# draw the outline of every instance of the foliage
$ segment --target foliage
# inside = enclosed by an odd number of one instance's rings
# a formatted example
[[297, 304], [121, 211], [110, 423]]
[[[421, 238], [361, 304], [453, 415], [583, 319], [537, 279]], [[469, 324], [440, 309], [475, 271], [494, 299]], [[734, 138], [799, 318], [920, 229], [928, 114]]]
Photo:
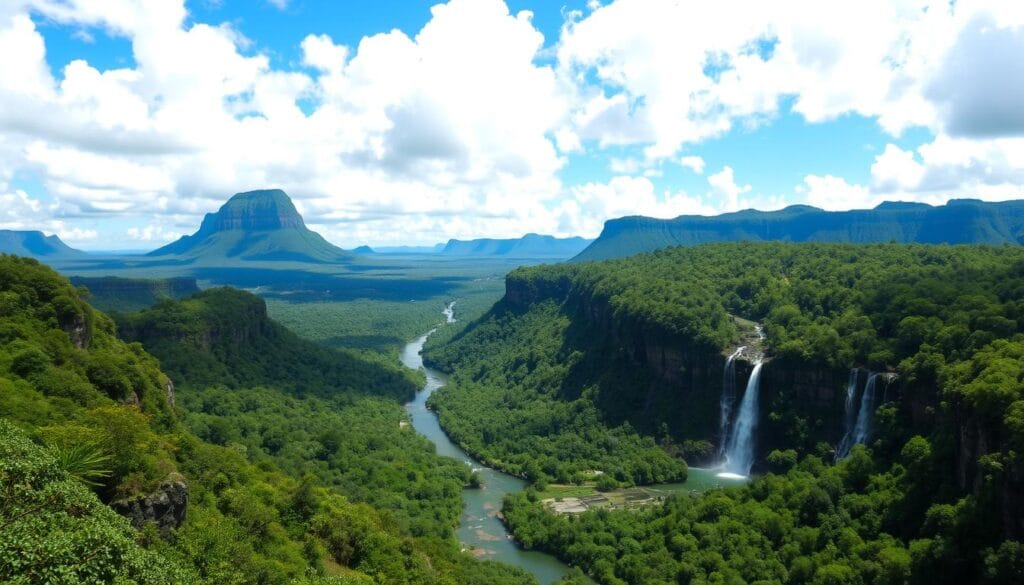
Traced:
[[[509, 274], [506, 298], [489, 313], [443, 345], [429, 345], [429, 361], [452, 373], [452, 382], [434, 397], [445, 428], [464, 445], [510, 469], [557, 452], [562, 462], [550, 470], [574, 472], [591, 454], [575, 445], [577, 436], [592, 449], [605, 433], [629, 422], [646, 436], [657, 436], [666, 453], [696, 452], [697, 442], [711, 437], [715, 404], [689, 404], [666, 419], [643, 398], [658, 384], [633, 346], [668, 347], [684, 356], [683, 367], [719, 359], [725, 349], [741, 343], [738, 318], [763, 323], [773, 369], [834, 372], [840, 380], [853, 365], [899, 374], [892, 396], [879, 407], [870, 451], [860, 448], [833, 469], [812, 454], [830, 451], [815, 446], [799, 403], [766, 404], [766, 424], [786, 427], [763, 462], [772, 473], [742, 490], [679, 498], [641, 513], [596, 511], [575, 517], [550, 515], [529, 493], [511, 497], [504, 514], [525, 546], [551, 551], [604, 583], [715, 582], [934, 583], [1019, 581], [1019, 511], [1024, 503], [1024, 401], [1024, 251], [1021, 247], [736, 243], [669, 249], [616, 261], [524, 268]], [[629, 451], [609, 450], [603, 465], [625, 467], [637, 458]]]
[[[579, 515], [555, 515], [546, 511], [531, 491], [508, 496], [503, 510], [523, 546], [549, 551], [578, 566], [603, 584], [665, 584], [681, 582], [868, 583], [1018, 583], [1024, 575], [1018, 542], [1007, 540], [984, 552], [985, 573], [980, 572], [973, 557], [980, 543], [992, 539], [969, 511], [973, 503], [968, 498], [953, 506], [929, 503], [936, 494], [931, 477], [915, 473], [914, 467], [926, 463], [909, 454], [928, 441], [918, 436], [908, 443], [907, 457], [884, 472], [869, 471], [877, 463], [863, 446], [856, 446], [851, 456], [833, 467], [810, 455], [784, 475], [768, 474], [741, 488], [720, 489], [697, 496], [678, 493], [661, 506], [635, 511], [589, 511]], [[927, 510], [924, 533], [908, 542], [901, 538], [907, 524], [906, 510]]]
[[[457, 369], [448, 385], [431, 395], [430, 403], [437, 411], [445, 431], [466, 450], [493, 465], [533, 481], [579, 482], [587, 470], [606, 470], [608, 478], [625, 485], [673, 481], [685, 478], [685, 464], [668, 456], [652, 439], [639, 436], [628, 423], [615, 426], [605, 424], [600, 413], [587, 394], [573, 400], [564, 400], [559, 387], [575, 364], [571, 355], [567, 359], [559, 350], [569, 325], [568, 319], [558, 313], [557, 306], [549, 301], [522, 315], [496, 309], [482, 321], [469, 326], [472, 335], [459, 340], [457, 347], [466, 369]], [[432, 361], [448, 347], [427, 354]]]
[[[90, 308], [68, 282], [35, 261], [0, 255], [0, 418], [0, 580], [19, 582], [254, 583], [325, 582], [352, 583], [531, 583], [522, 571], [495, 563], [481, 563], [459, 550], [449, 534], [460, 505], [458, 494], [466, 470], [434, 455], [423, 440], [397, 427], [402, 411], [395, 398], [407, 395], [414, 381], [395, 368], [384, 368], [374, 361], [313, 346], [266, 319], [247, 295], [222, 290], [207, 294], [190, 307], [161, 306], [155, 314], [188, 317], [159, 322], [167, 336], [155, 345], [169, 348], [182, 379], [177, 396], [183, 404], [201, 404], [204, 411], [184, 414], [187, 422], [219, 445], [199, 439], [180, 418], [182, 413], [171, 405], [168, 379], [141, 345], [116, 339], [112, 320]], [[147, 495], [163, 480], [181, 474], [188, 482], [189, 502], [185, 522], [164, 538], [151, 523], [136, 531], [102, 502]], [[219, 369], [236, 387], [191, 387], [205, 364]], [[196, 340], [208, 339], [209, 359], [195, 348]], [[240, 417], [229, 424], [218, 424], [236, 410]], [[316, 448], [333, 441], [338, 454]], [[72, 473], [97, 485], [93, 492]], [[343, 426], [340, 434], [330, 433], [330, 424]], [[348, 468], [347, 449], [358, 464]], [[297, 449], [284, 442], [294, 436]]]
[[64, 471], [56, 458], [45, 449], [31, 442], [25, 434], [7, 421], [0, 420], [0, 581], [15, 584], [66, 582], [98, 583], [105, 582], [130, 582], [144, 584], [194, 583], [197, 577], [182, 565], [140, 547], [135, 540], [135, 533], [126, 520], [101, 503], [83, 484]]
[[266, 384], [300, 395], [325, 395], [356, 392], [407, 399], [412, 397], [418, 384], [407, 372], [378, 358], [342, 350], [332, 350], [302, 339], [267, 317], [265, 301], [249, 293], [227, 287], [204, 291], [185, 300], [164, 300], [148, 310], [122, 316], [119, 325], [125, 338], [142, 342], [148, 351], [158, 356], [165, 371], [181, 383], [195, 387], [220, 384], [234, 388]]

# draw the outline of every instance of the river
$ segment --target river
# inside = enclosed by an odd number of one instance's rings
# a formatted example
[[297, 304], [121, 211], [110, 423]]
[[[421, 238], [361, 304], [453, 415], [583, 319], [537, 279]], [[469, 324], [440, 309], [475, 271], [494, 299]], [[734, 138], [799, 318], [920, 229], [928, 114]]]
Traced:
[[[445, 384], [446, 380], [443, 374], [424, 366], [421, 354], [423, 345], [433, 330], [409, 343], [402, 350], [400, 357], [402, 365], [412, 369], [422, 369], [426, 375], [426, 385], [405, 408], [415, 429], [434, 443], [438, 454], [454, 458], [465, 463], [478, 473], [483, 487], [478, 489], [468, 488], [463, 491], [463, 510], [457, 534], [459, 541], [479, 558], [499, 561], [521, 568], [534, 575], [541, 585], [549, 585], [570, 572], [569, 567], [551, 555], [535, 551], [527, 551], [518, 546], [498, 517], [505, 494], [522, 490], [528, 485], [524, 480], [487, 467], [475, 460], [450, 440], [441, 427], [435, 413], [427, 409], [426, 403], [431, 394]], [[658, 486], [669, 491], [700, 491], [734, 483], [714, 478], [715, 470], [690, 468], [687, 483]], [[448, 323], [454, 322], [452, 302], [444, 309]]]

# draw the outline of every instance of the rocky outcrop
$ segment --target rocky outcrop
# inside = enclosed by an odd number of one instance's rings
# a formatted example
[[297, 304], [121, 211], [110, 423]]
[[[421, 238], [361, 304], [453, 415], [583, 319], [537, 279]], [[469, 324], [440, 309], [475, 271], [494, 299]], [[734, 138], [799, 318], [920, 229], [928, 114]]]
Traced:
[[111, 507], [121, 515], [127, 517], [136, 529], [141, 529], [147, 522], [154, 522], [163, 536], [169, 535], [171, 530], [181, 525], [186, 517], [189, 497], [188, 484], [181, 475], [174, 473], [161, 483], [155, 491], [144, 496], [116, 501], [111, 503]]
[[72, 314], [62, 317], [60, 323], [60, 328], [67, 333], [75, 347], [79, 349], [87, 349], [91, 343], [92, 335], [90, 319], [86, 311], [77, 311]]
[[167, 405], [173, 409], [176, 405], [175, 387], [173, 383], [170, 378], [165, 378], [164, 382], [165, 398]]

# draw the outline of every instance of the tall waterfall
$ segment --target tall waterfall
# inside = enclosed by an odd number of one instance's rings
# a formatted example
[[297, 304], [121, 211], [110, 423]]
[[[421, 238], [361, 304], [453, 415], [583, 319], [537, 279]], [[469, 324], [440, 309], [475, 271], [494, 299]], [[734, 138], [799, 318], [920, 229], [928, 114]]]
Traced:
[[871, 373], [867, 381], [861, 401], [854, 431], [853, 440], [853, 444], [864, 444], [867, 440], [872, 430], [873, 416], [876, 405], [875, 397], [878, 377], [880, 375], [876, 373]]
[[726, 459], [723, 469], [729, 473], [744, 476], [748, 475], [753, 464], [754, 454], [754, 437], [757, 424], [759, 408], [758, 404], [759, 382], [763, 363], [759, 360], [755, 365], [745, 390], [733, 428], [726, 445]]
[[836, 453], [836, 460], [846, 457], [853, 444], [853, 439], [857, 413], [855, 409], [856, 403], [856, 394], [860, 373], [859, 368], [852, 368], [850, 372], [846, 389], [846, 394], [844, 412], [844, 434], [838, 447]]
[[726, 440], [729, 434], [730, 425], [733, 407], [735, 403], [736, 391], [735, 360], [745, 348], [740, 346], [737, 350], [726, 359], [723, 375], [723, 387], [720, 402], [720, 420], [719, 445], [718, 454], [720, 459], [725, 456], [726, 444]]

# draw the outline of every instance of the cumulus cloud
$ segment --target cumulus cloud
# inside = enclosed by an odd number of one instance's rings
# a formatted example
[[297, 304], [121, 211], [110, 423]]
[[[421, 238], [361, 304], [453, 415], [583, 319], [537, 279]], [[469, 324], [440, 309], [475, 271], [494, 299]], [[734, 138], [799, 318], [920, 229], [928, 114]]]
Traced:
[[803, 184], [796, 186], [796, 191], [804, 195], [807, 203], [816, 207], [829, 210], [864, 209], [874, 207], [880, 200], [872, 195], [869, 189], [863, 186], [849, 183], [843, 178], [832, 175], [819, 176], [815, 175], [809, 175], [804, 178]]
[[958, 137], [1024, 136], [1024, 27], [1002, 27], [990, 13], [983, 13], [974, 17], [960, 33], [955, 44], [951, 47], [939, 72], [929, 83], [926, 89], [926, 96], [937, 104], [942, 115], [943, 126], [950, 135]]
[[691, 170], [697, 174], [703, 174], [705, 166], [705, 162], [702, 157], [690, 155], [682, 157], [679, 162], [680, 165]]
[[[702, 175], [706, 166], [697, 146], [734, 128], [768, 123], [786, 107], [814, 124], [849, 115], [867, 116], [895, 138], [913, 126], [927, 129], [934, 138], [911, 151], [891, 143], [876, 158], [864, 186], [809, 171], [794, 196], [830, 208], [867, 204], [887, 195], [931, 201], [956, 195], [1008, 198], [1024, 180], [1022, 49], [1024, 7], [996, 0], [796, 1], [772, 5], [731, 0], [715, 3], [662, 0], [591, 1], [585, 11], [569, 13], [560, 35], [548, 49], [528, 10], [514, 14], [502, 0], [456, 0], [435, 6], [422, 30], [375, 33], [349, 47], [322, 33], [303, 38], [299, 62], [281, 69], [257, 50], [236, 26], [190, 20], [184, 1], [17, 0], [0, 5], [0, 181], [11, 182], [16, 171], [36, 175], [48, 192], [47, 204], [4, 187], [5, 223], [52, 227], [77, 218], [118, 216], [136, 222], [127, 237], [156, 242], [190, 231], [231, 192], [273, 185], [287, 189], [311, 224], [340, 243], [430, 241], [456, 236], [513, 236], [528, 230], [594, 235], [607, 218], [632, 214], [667, 216], [780, 205], [794, 193], [765, 195], [739, 164], [732, 163], [707, 176], [708, 192], [692, 196], [660, 182], [666, 160]], [[103, 70], [82, 59], [51, 71], [37, 21], [42, 18], [85, 33], [99, 29], [131, 41], [133, 65]], [[567, 184], [563, 173], [572, 155], [599, 158], [614, 177]]]

